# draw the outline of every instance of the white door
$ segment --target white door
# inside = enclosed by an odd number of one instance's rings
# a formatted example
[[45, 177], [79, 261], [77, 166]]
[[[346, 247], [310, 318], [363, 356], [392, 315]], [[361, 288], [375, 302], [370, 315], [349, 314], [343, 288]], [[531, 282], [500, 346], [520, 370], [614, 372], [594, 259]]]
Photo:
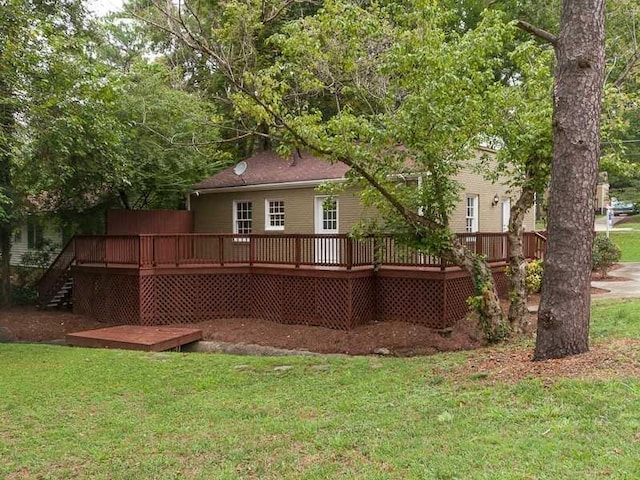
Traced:
[[[323, 197], [315, 197], [315, 233], [321, 235], [338, 234], [338, 200], [333, 197], [321, 196]], [[340, 258], [339, 241], [337, 238], [317, 238], [315, 241], [315, 262], [323, 264], [333, 264], [338, 263]]]
[[502, 229], [503, 233], [508, 231], [510, 216], [510, 200], [511, 199], [507, 198], [502, 200]]

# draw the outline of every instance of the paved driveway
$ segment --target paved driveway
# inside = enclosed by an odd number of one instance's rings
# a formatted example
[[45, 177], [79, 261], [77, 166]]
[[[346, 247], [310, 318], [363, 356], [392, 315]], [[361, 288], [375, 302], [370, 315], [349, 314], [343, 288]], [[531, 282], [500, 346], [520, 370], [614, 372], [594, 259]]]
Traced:
[[607, 290], [610, 292], [592, 296], [592, 299], [611, 298], [640, 298], [640, 263], [636, 262], [626, 262], [621, 264], [622, 266], [610, 272], [610, 277], [621, 277], [628, 278], [630, 281], [593, 281], [592, 286], [598, 288]]

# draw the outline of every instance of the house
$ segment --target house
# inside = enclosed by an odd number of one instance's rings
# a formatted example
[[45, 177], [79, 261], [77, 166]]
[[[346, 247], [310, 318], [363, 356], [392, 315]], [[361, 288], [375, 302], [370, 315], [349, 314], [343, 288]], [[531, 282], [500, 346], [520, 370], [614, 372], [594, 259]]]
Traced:
[[608, 177], [607, 172], [599, 172], [596, 186], [595, 197], [595, 207], [596, 213], [601, 214], [605, 214], [611, 200], [609, 194], [610, 185], [608, 182]]
[[62, 230], [57, 224], [47, 218], [40, 216], [32, 215], [18, 227], [14, 229], [13, 233], [10, 263], [12, 266], [23, 265], [23, 254], [42, 251], [44, 246], [50, 252], [52, 261], [58, 253], [64, 242]]
[[[317, 325], [345, 330], [370, 321], [396, 321], [411, 322], [445, 330], [468, 313], [467, 299], [475, 290], [469, 274], [440, 257], [428, 255], [401, 244], [388, 234], [355, 239], [346, 234], [361, 219], [377, 214], [361, 204], [358, 189], [349, 187], [331, 198], [318, 192], [315, 187], [324, 182], [344, 182], [348, 167], [340, 163], [333, 163], [305, 154], [284, 160], [272, 152], [262, 152], [196, 185], [187, 202], [189, 212], [119, 212], [107, 216], [107, 235], [76, 236], [39, 284], [42, 304], [57, 296], [63, 284], [73, 284], [73, 311], [109, 323], [159, 325], [201, 321], [217, 318], [260, 318], [282, 323]], [[460, 173], [459, 179], [465, 190], [450, 222], [463, 243], [488, 259], [500, 294], [506, 295], [507, 281], [504, 271], [507, 259], [506, 222], [510, 199], [505, 187], [489, 182], [471, 170]], [[533, 231], [533, 214], [526, 221], [525, 252], [529, 258], [541, 258], [545, 238]], [[407, 176], [403, 181], [421, 181]]]
[[[272, 151], [263, 151], [234, 166], [230, 167], [195, 185], [187, 203], [195, 218], [195, 232], [249, 234], [278, 233], [325, 234], [348, 234], [359, 220], [376, 214], [360, 203], [358, 188], [349, 187], [331, 199], [315, 190], [319, 185], [326, 182], [344, 182], [349, 167], [339, 162], [332, 163], [306, 153], [296, 154], [285, 160]], [[459, 202], [450, 218], [450, 226], [454, 232], [502, 232], [507, 230], [510, 210], [511, 197], [506, 186], [488, 181], [470, 167], [458, 175], [457, 179], [464, 189]], [[535, 226], [534, 208], [525, 218], [525, 230], [532, 231]], [[478, 149], [476, 158], [495, 153], [487, 149]], [[418, 174], [414, 180], [419, 181]]]

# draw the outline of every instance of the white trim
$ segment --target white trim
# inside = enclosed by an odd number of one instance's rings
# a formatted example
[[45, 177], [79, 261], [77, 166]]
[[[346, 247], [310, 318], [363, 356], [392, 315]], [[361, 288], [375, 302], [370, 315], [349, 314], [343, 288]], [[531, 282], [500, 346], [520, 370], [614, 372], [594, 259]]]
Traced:
[[[232, 205], [233, 205], [232, 212], [232, 228], [234, 234], [249, 234], [253, 233], [254, 228], [253, 227], [254, 213], [253, 200], [245, 200], [239, 199], [237, 200], [233, 200]], [[238, 229], [238, 216], [237, 218], [238, 210], [237, 208], [239, 203], [248, 203], [251, 207], [251, 218], [249, 219], [250, 223], [250, 232], [239, 232]], [[248, 241], [248, 238], [236, 238], [235, 241]]]
[[[317, 234], [335, 234], [339, 233], [339, 200], [337, 196], [322, 195], [324, 196], [314, 196], [314, 232]], [[332, 197], [334, 199], [336, 207], [336, 220], [335, 218], [336, 225], [336, 229], [327, 230], [323, 228], [323, 211], [323, 202], [327, 199]]]
[[333, 183], [342, 183], [347, 180], [343, 178], [331, 179], [311, 180], [290, 182], [244, 185], [226, 187], [208, 188], [198, 189], [194, 190], [194, 193], [204, 194], [244, 191], [274, 190], [300, 188], [305, 187], [315, 187], [324, 183], [330, 182]]
[[[464, 210], [465, 218], [465, 233], [477, 233], [479, 230], [479, 195], [475, 194], [467, 194], [465, 198]], [[473, 208], [472, 209], [472, 217], [468, 213], [469, 207]], [[472, 221], [469, 229], [468, 220]], [[469, 200], [473, 200], [472, 205], [469, 204]]]
[[[282, 202], [283, 209], [282, 214], [284, 217], [285, 213], [285, 203], [284, 199], [278, 198], [265, 198], [265, 210], [264, 231], [285, 231], [285, 225], [277, 226], [272, 226], [271, 221], [270, 202]], [[283, 224], [284, 223], [286, 216], [283, 220]]]
[[[510, 197], [503, 197], [501, 201], [501, 232], [507, 232], [509, 227], [511, 208], [511, 201]], [[505, 209], [506, 206], [506, 211]]]

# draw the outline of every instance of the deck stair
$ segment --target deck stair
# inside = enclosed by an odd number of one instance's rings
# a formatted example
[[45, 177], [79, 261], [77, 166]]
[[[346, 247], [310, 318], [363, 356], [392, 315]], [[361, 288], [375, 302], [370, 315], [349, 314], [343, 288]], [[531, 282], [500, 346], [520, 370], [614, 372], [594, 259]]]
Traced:
[[58, 308], [62, 307], [71, 308], [73, 303], [72, 299], [73, 287], [73, 279], [70, 275], [66, 281], [62, 286], [58, 292], [50, 299], [46, 305], [46, 308]]
[[65, 307], [72, 307], [73, 280], [71, 270], [72, 265], [75, 263], [75, 236], [64, 247], [48, 269], [43, 275], [38, 283], [38, 291], [39, 303], [42, 308]]

